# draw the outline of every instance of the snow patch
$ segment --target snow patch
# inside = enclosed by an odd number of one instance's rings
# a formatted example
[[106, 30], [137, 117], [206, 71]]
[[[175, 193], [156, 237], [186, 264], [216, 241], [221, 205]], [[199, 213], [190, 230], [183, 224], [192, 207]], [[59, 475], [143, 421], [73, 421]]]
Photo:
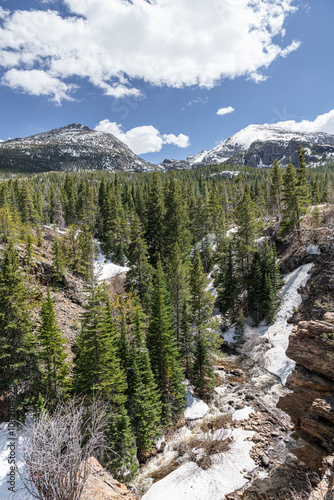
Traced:
[[22, 452], [23, 444], [26, 438], [25, 434], [19, 432], [14, 440], [9, 433], [8, 423], [7, 422], [0, 424], [0, 500], [33, 500], [33, 498], [25, 488], [17, 470], [15, 470], [15, 478], [14, 493], [8, 490], [11, 485], [7, 482], [10, 478], [8, 474], [11, 472], [11, 464], [8, 462], [10, 450], [9, 444], [15, 441], [15, 455], [16, 465], [20, 473], [22, 473], [24, 468], [24, 462], [22, 456]]
[[106, 280], [112, 278], [118, 274], [125, 273], [131, 269], [125, 266], [121, 266], [113, 263], [104, 256], [101, 251], [99, 243], [97, 243], [98, 249], [98, 254], [96, 258], [94, 263], [94, 267], [95, 271], [98, 276], [98, 281]]
[[249, 455], [250, 450], [254, 444], [250, 441], [246, 441], [246, 438], [252, 438], [254, 431], [245, 431], [240, 428], [232, 430], [230, 435], [234, 438], [230, 448], [227, 452], [217, 454], [211, 457], [212, 461], [212, 465], [209, 469], [204, 470], [192, 462], [187, 462], [161, 480], [153, 484], [146, 494], [142, 498], [142, 500], [220, 500], [226, 495], [244, 486], [248, 480], [244, 478], [245, 471], [251, 471], [255, 469], [256, 465]]
[[276, 375], [281, 379], [283, 385], [285, 385], [287, 379], [295, 366], [295, 362], [290, 359], [286, 356], [286, 351], [289, 341], [289, 337], [294, 326], [286, 321], [292, 316], [295, 308], [298, 308], [302, 300], [298, 290], [301, 287], [305, 286], [310, 276], [309, 272], [313, 268], [313, 263], [300, 266], [285, 277], [285, 284], [281, 293], [281, 303], [276, 315], [276, 319], [274, 324], [269, 326], [259, 326], [256, 328], [246, 327], [245, 332], [245, 343], [242, 349], [243, 353], [249, 356], [264, 368]]
[[237, 421], [248, 420], [250, 416], [251, 413], [254, 413], [254, 409], [252, 407], [248, 406], [247, 406], [242, 409], [238, 410], [237, 410], [233, 413], [232, 417], [232, 421]]
[[185, 420], [196, 420], [202, 418], [206, 415], [209, 410], [209, 406], [202, 400], [196, 397], [187, 389], [186, 396], [186, 409], [184, 415]]
[[312, 244], [308, 246], [306, 252], [311, 255], [319, 255], [322, 253], [317, 245], [312, 245]]

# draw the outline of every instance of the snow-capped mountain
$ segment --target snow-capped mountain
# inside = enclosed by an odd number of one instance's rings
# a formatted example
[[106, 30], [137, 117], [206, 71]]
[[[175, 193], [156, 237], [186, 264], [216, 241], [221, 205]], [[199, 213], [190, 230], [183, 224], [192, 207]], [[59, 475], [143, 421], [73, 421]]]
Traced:
[[90, 170], [133, 171], [150, 171], [154, 169], [153, 165], [138, 157], [123, 143], [112, 134], [94, 130], [79, 124], [73, 124], [24, 138], [5, 141], [0, 143], [0, 168], [20, 172], [32, 172], [58, 170], [63, 171]]
[[192, 156], [188, 156], [187, 160], [191, 168], [201, 164], [218, 164], [228, 161], [232, 163], [243, 164], [253, 166], [270, 166], [276, 158], [282, 164], [293, 163], [298, 159], [297, 154], [297, 145], [302, 144], [306, 149], [306, 158], [310, 164], [315, 165], [334, 159], [334, 135], [320, 132], [309, 133], [289, 131], [274, 125], [249, 125], [249, 126], [225, 140], [209, 151], [203, 151]]

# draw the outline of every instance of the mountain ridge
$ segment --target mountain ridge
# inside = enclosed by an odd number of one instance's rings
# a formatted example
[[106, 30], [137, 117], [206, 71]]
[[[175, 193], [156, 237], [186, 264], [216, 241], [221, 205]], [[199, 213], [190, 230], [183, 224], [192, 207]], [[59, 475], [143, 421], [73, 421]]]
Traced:
[[94, 130], [84, 125], [73, 123], [68, 125], [22, 138], [11, 139], [0, 143], [0, 170], [5, 170], [23, 173], [28, 172], [96, 170], [135, 172], [150, 172], [155, 169], [166, 171], [173, 169], [191, 169], [203, 165], [212, 165], [226, 163], [256, 167], [270, 167], [276, 158], [281, 166], [298, 163], [297, 146], [302, 143], [306, 150], [305, 158], [308, 166], [314, 167], [334, 161], [334, 135], [322, 132], [297, 132], [284, 129], [275, 125], [250, 125], [224, 140], [209, 151], [204, 150], [183, 160], [166, 159], [156, 166], [133, 153], [127, 145], [110, 133]]
[[22, 172], [30, 171], [39, 172], [44, 171], [99, 170], [122, 171], [152, 171], [155, 166], [136, 155], [123, 143], [112, 134], [93, 130], [84, 125], [73, 123], [66, 126], [35, 134], [24, 138], [11, 139], [0, 143], [0, 169], [13, 169]]

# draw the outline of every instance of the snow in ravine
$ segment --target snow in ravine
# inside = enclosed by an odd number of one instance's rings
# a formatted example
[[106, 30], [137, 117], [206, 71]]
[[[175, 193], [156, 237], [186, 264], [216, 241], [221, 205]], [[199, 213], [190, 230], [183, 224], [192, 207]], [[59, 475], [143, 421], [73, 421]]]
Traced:
[[[212, 457], [212, 466], [205, 471], [194, 462], [189, 462], [185, 463], [161, 480], [155, 483], [141, 499], [146, 500], [211, 500], [224, 498], [225, 495], [235, 490], [244, 486], [245, 482], [244, 476], [245, 472], [254, 470], [256, 466], [249, 453], [254, 443], [251, 441], [245, 441], [254, 435], [254, 431], [246, 431], [239, 428], [230, 431], [230, 436], [234, 438], [230, 448], [227, 452], [217, 454]], [[218, 439], [222, 430], [217, 430], [216, 433]]]
[[94, 263], [95, 271], [97, 275], [99, 281], [107, 280], [119, 274], [125, 273], [131, 269], [129, 267], [123, 266], [118, 265], [113, 263], [104, 256], [101, 251], [99, 244], [97, 242], [98, 248], [98, 254], [96, 258]]
[[301, 296], [298, 292], [298, 289], [306, 284], [310, 276], [310, 270], [314, 267], [312, 263], [300, 266], [285, 277], [284, 281], [285, 283], [281, 293], [281, 303], [276, 315], [276, 319], [273, 325], [267, 326], [261, 326], [254, 328], [247, 326], [245, 332], [245, 343], [243, 347], [243, 352], [249, 356], [261, 366], [279, 377], [284, 385], [288, 377], [294, 368], [295, 362], [288, 358], [285, 353], [288, 346], [289, 338], [294, 325], [288, 323], [288, 319], [292, 316], [295, 308], [298, 308], [302, 300]]

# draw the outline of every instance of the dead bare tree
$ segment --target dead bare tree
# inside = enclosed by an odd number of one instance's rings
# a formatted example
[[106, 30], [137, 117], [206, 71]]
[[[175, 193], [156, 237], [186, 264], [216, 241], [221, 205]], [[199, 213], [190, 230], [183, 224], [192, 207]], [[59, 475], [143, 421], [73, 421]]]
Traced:
[[93, 400], [88, 405], [83, 401], [72, 399], [65, 403], [59, 404], [52, 416], [44, 409], [39, 416], [23, 427], [27, 437], [22, 454], [26, 464], [24, 473], [21, 477], [25, 486], [33, 497], [40, 500], [80, 500], [87, 488], [90, 471], [89, 458], [100, 454], [105, 442], [105, 432], [110, 418], [105, 404], [99, 400]]

